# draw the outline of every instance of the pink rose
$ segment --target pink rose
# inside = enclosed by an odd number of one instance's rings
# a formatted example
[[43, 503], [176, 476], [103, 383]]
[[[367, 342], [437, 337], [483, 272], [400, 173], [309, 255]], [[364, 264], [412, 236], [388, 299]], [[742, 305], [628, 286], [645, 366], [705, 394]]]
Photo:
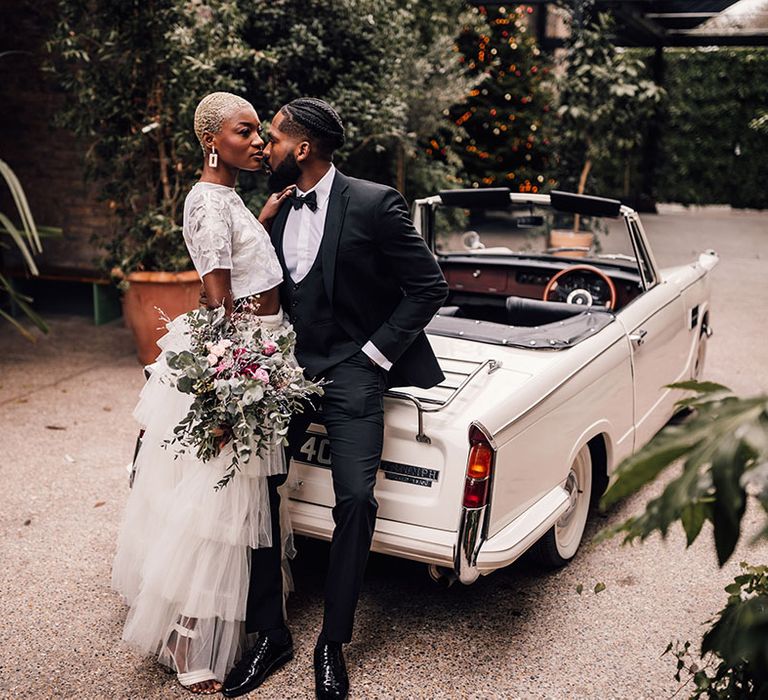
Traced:
[[266, 356], [270, 356], [274, 354], [278, 350], [278, 346], [272, 341], [269, 341], [264, 344], [263, 348], [263, 352]]
[[270, 378], [268, 372], [263, 369], [257, 369], [253, 374], [254, 378], [264, 383], [264, 384], [268, 384]]
[[215, 368], [216, 373], [220, 374], [225, 371], [230, 369], [234, 366], [231, 358], [223, 358], [218, 364]]

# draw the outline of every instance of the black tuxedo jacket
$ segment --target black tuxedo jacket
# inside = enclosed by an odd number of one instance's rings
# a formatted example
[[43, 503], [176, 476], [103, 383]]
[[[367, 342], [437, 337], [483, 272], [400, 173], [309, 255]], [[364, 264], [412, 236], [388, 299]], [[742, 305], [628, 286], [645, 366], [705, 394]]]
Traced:
[[[444, 302], [448, 293], [448, 286], [433, 255], [413, 226], [404, 197], [394, 189], [375, 183], [346, 176], [337, 170], [330, 193], [323, 237], [318, 254], [322, 256], [324, 289], [332, 306], [334, 319], [361, 348], [369, 340], [394, 364], [389, 374], [389, 385], [431, 387], [443, 380], [444, 376], [423, 330]], [[285, 204], [277, 215], [271, 230], [272, 243], [278, 251], [282, 250], [285, 225], [291, 204]]]

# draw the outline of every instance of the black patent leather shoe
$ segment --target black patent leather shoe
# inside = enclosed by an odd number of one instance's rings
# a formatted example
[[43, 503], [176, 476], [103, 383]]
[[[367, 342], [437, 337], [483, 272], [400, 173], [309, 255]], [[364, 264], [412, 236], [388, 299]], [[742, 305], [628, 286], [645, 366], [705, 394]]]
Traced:
[[319, 643], [314, 649], [314, 665], [316, 688], [316, 696], [318, 700], [343, 700], [347, 698], [349, 689], [349, 682], [341, 644], [329, 643]]
[[265, 634], [260, 634], [253, 646], [246, 650], [227, 676], [221, 691], [224, 696], [230, 698], [238, 697], [248, 693], [260, 686], [271, 674], [293, 658], [293, 644], [289, 633], [285, 644], [278, 644], [273, 641]]

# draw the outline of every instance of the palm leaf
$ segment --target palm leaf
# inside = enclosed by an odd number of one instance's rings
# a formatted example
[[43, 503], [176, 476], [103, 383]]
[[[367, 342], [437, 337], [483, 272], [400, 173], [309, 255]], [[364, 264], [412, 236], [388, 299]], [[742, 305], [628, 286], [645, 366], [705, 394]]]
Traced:
[[47, 333], [49, 329], [47, 325], [40, 315], [35, 312], [29, 305], [32, 300], [31, 298], [16, 291], [4, 275], [0, 274], [0, 287], [8, 294], [10, 298], [24, 313], [35, 326], [43, 332]]
[[31, 274], [38, 275], [39, 271], [21, 233], [6, 215], [0, 212], [0, 223], [11, 237], [21, 253]]
[[21, 218], [22, 227], [27, 237], [30, 247], [33, 251], [38, 253], [42, 252], [42, 246], [39, 234], [32, 215], [26, 196], [20, 183], [14, 172], [4, 161], [0, 160], [0, 172], [6, 181], [10, 190], [18, 211]]
[[[29, 271], [33, 275], [39, 275], [39, 271], [33, 258], [33, 254], [42, 252], [42, 245], [40, 239], [40, 233], [34, 221], [26, 196], [20, 183], [14, 172], [4, 161], [0, 160], [0, 172], [8, 185], [21, 221], [21, 231], [6, 214], [0, 212], [0, 227], [9, 235], [20, 252]], [[0, 286], [8, 295], [10, 299], [27, 317], [34, 325], [44, 333], [48, 333], [48, 328], [45, 322], [30, 306], [31, 299], [17, 292], [13, 288], [8, 279], [0, 273]], [[34, 342], [34, 336], [6, 311], [0, 309], [0, 318], [6, 319], [25, 337]]]
[[32, 342], [36, 342], [37, 339], [13, 317], [2, 309], [0, 309], [0, 317], [4, 318], [9, 322], [25, 337]]

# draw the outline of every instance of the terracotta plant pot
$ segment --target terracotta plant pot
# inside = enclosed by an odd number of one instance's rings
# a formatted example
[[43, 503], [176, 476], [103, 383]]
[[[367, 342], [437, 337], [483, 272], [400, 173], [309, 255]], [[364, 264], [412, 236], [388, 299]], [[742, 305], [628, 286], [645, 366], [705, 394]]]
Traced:
[[[570, 230], [552, 230], [549, 235], [549, 242], [550, 248], [583, 248], [590, 249], [594, 242], [594, 234], [589, 232], [580, 232], [576, 233]], [[586, 250], [566, 250], [558, 252], [553, 252], [553, 255], [568, 257], [585, 257], [588, 251]]]
[[141, 364], [145, 365], [154, 361], [159, 353], [157, 341], [166, 331], [165, 324], [160, 317], [162, 313], [172, 319], [199, 306], [200, 279], [196, 271], [183, 272], [136, 272], [129, 274], [125, 278], [129, 285], [122, 299], [125, 322], [132, 332], [136, 346], [138, 359]]

